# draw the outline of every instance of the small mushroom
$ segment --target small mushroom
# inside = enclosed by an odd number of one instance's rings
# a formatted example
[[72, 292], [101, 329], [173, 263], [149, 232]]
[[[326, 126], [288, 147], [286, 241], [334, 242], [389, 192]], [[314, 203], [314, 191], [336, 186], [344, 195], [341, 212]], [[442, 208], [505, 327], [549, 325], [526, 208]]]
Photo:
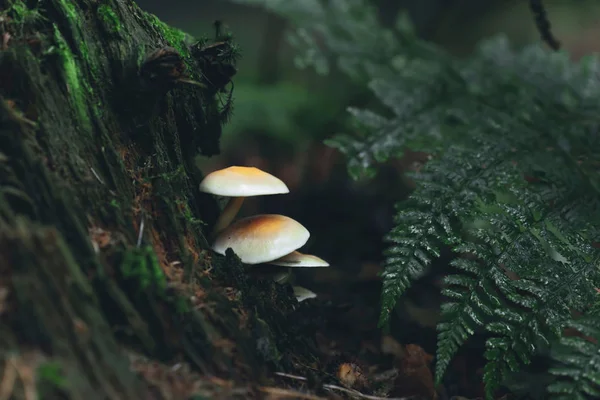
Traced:
[[213, 235], [217, 234], [230, 225], [237, 214], [243, 203], [245, 197], [265, 195], [282, 194], [289, 193], [289, 190], [285, 183], [276, 177], [257, 168], [253, 167], [232, 166], [227, 168], [215, 171], [207, 175], [200, 184], [200, 191], [220, 196], [232, 197], [231, 198], [219, 217], [213, 229]]
[[316, 293], [313, 292], [305, 288], [298, 286], [293, 286], [293, 291], [296, 298], [298, 302], [301, 302], [308, 299], [317, 297]]
[[277, 273], [273, 275], [272, 279], [277, 283], [282, 284], [289, 282], [292, 276], [291, 271], [289, 268], [284, 269], [284, 270]]
[[297, 251], [293, 252], [273, 261], [269, 262], [269, 264], [286, 267], [328, 267], [330, 264], [324, 260], [314, 255], [305, 254]]
[[262, 214], [241, 219], [230, 225], [217, 235], [212, 248], [215, 252], [224, 255], [227, 249], [231, 248], [243, 263], [250, 264], [268, 263], [281, 257], [301, 247], [308, 241], [310, 234], [306, 228], [295, 220], [286, 216], [273, 214]]

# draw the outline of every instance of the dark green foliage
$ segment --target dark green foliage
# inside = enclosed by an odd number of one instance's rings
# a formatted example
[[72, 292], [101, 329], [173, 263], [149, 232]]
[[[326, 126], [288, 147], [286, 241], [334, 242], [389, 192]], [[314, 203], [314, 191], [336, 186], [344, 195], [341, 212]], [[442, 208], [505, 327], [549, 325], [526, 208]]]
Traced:
[[[350, 174], [356, 178], [375, 175], [379, 163], [401, 156], [405, 149], [429, 153], [431, 159], [415, 176], [417, 187], [409, 199], [399, 204], [394, 228], [388, 236], [382, 298], [381, 325], [385, 325], [399, 297], [421, 276], [445, 246], [453, 250], [455, 272], [445, 278], [443, 293], [447, 296], [439, 326], [436, 374], [439, 382], [457, 350], [476, 332], [488, 332], [485, 378], [488, 399], [511, 371], [517, 371], [530, 362], [532, 356], [553, 343], [571, 321], [573, 310], [585, 313], [594, 302], [600, 280], [598, 243], [600, 238], [600, 64], [596, 58], [587, 58], [576, 64], [565, 53], [551, 53], [536, 45], [515, 53], [503, 36], [484, 42], [468, 60], [458, 60], [416, 38], [403, 17], [393, 32], [377, 25], [374, 10], [363, 0], [316, 1], [289, 9], [281, 3], [247, 0], [236, 2], [266, 4], [271, 10], [289, 17], [298, 26], [296, 37], [308, 38], [317, 32], [344, 72], [354, 79], [365, 78], [377, 100], [389, 110], [349, 109], [359, 133], [336, 135], [327, 142], [347, 155]], [[600, 363], [578, 362], [577, 353], [585, 344], [571, 340], [557, 357], [570, 367], [570, 398], [584, 395], [600, 372]], [[305, 39], [313, 65], [318, 54], [311, 40]], [[589, 324], [599, 324], [597, 317], [591, 317]], [[579, 374], [586, 377], [584, 381], [574, 379]], [[326, 58], [319, 58], [323, 71]]]
[[600, 339], [600, 319], [596, 317], [590, 317], [570, 322], [569, 326], [587, 337], [565, 337], [553, 348], [552, 355], [554, 363], [549, 372], [558, 379], [547, 388], [555, 399], [582, 400], [593, 398], [600, 398], [600, 347], [598, 343]]

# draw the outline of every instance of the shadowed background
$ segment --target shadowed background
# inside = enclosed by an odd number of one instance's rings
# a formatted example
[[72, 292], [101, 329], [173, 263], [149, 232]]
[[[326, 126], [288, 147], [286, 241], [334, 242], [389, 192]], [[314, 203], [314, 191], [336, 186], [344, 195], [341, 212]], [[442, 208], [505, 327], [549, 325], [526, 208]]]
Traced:
[[[258, 8], [231, 3], [225, 0], [205, 0], [197, 2], [182, 0], [137, 0], [142, 8], [155, 14], [164, 21], [193, 35], [214, 31], [213, 22], [220, 19], [234, 34], [243, 54], [234, 83], [234, 114], [222, 137], [222, 155], [199, 159], [198, 164], [205, 173], [234, 164], [259, 167], [280, 177], [290, 188], [291, 194], [247, 199], [240, 213], [244, 216], [262, 212], [283, 213], [297, 219], [311, 231], [312, 237], [305, 249], [328, 259], [335, 266], [327, 274], [341, 271], [355, 277], [365, 263], [371, 267], [380, 261], [383, 248], [382, 237], [391, 227], [394, 203], [404, 197], [411, 185], [400, 176], [401, 171], [411, 166], [418, 155], [391, 163], [375, 180], [367, 182], [352, 182], [346, 174], [345, 161], [336, 151], [323, 145], [322, 140], [345, 129], [344, 120], [346, 106], [361, 106], [363, 89], [350, 86], [345, 78], [334, 72], [324, 78], [309, 70], [300, 70], [294, 66], [294, 52], [286, 40], [287, 22]], [[393, 24], [399, 11], [407, 10], [419, 34], [458, 55], [468, 55], [479, 40], [500, 32], [506, 33], [514, 45], [518, 47], [539, 39], [526, 1], [516, 0], [372, 0], [379, 7], [381, 19], [386, 24]], [[575, 58], [600, 49], [600, 3], [587, 0], [545, 1], [554, 34]]]
[[[387, 164], [375, 179], [365, 182], [352, 181], [347, 175], [345, 161], [338, 152], [322, 144], [322, 140], [345, 129], [346, 107], [364, 105], [364, 89], [349, 84], [346, 78], [334, 71], [327, 76], [321, 76], [310, 70], [301, 70], [294, 66], [294, 52], [286, 40], [287, 22], [260, 9], [219, 0], [190, 1], [186, 0], [136, 0], [140, 7], [155, 14], [164, 21], [195, 36], [213, 31], [213, 22], [220, 19], [232, 33], [243, 51], [238, 73], [234, 79], [234, 113], [222, 136], [222, 153], [216, 157], [198, 159], [198, 165], [205, 173], [232, 165], [256, 166], [281, 178], [290, 187], [290, 194], [247, 198], [238, 217], [261, 213], [281, 213], [296, 219], [309, 229], [312, 237], [302, 251], [318, 255], [331, 263], [331, 268], [296, 272], [298, 282], [316, 292], [325, 302], [335, 298], [337, 303], [347, 300], [353, 306], [333, 322], [342, 333], [350, 326], [356, 331], [355, 340], [361, 340], [361, 333], [367, 336], [375, 334], [380, 290], [378, 274], [385, 244], [382, 238], [391, 229], [395, 203], [408, 195], [412, 184], [401, 173], [423, 160], [420, 154], [409, 154], [402, 159]], [[480, 39], [502, 32], [518, 47], [540, 40], [526, 0], [371, 0], [379, 7], [382, 23], [393, 24], [399, 11], [407, 11], [421, 36], [438, 44], [458, 56], [468, 56]], [[600, 2], [580, 0], [545, 1], [554, 34], [574, 59], [600, 49]], [[437, 275], [426, 277], [406, 294], [396, 313], [396, 337], [405, 343], [419, 343], [430, 353], [435, 350], [435, 327], [439, 302], [438, 279], [444, 268]], [[469, 394], [467, 389], [461, 388], [463, 396]], [[445, 264], [443, 256], [436, 264]]]

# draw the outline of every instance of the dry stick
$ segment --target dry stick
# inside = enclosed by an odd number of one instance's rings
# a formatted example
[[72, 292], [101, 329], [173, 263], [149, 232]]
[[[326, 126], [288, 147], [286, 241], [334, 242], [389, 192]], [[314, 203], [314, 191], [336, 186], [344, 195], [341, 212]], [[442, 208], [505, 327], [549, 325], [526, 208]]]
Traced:
[[21, 380], [23, 388], [25, 400], [37, 400], [37, 391], [35, 383], [35, 379], [34, 374], [32, 369], [22, 365], [15, 363], [15, 361], [11, 361], [18, 375]]
[[8, 400], [12, 395], [15, 383], [18, 376], [17, 371], [14, 365], [14, 361], [9, 358], [5, 361], [4, 375], [0, 383], [0, 400]]
[[260, 391], [271, 394], [289, 398], [311, 400], [325, 400], [325, 398], [297, 391], [273, 387], [259, 387]]
[[145, 221], [144, 223], [144, 217], [142, 213], [142, 215], [140, 225], [137, 242], [137, 246], [138, 248], [141, 246], [143, 237]]
[[93, 174], [98, 181], [103, 185], [105, 185], [104, 181], [103, 181], [94, 169], [93, 167], [90, 167], [90, 169]]
[[188, 79], [181, 78], [176, 81], [179, 82], [194, 85], [194, 86], [198, 86], [202, 88], [206, 88], [206, 85], [196, 81]]
[[[323, 384], [322, 387], [328, 390], [334, 390], [343, 392], [359, 397], [363, 399], [372, 400], [409, 400], [414, 398], [414, 396], [404, 397], [400, 397], [392, 398], [375, 396], [364, 394], [356, 390], [330, 384]], [[301, 376], [295, 375], [279, 372], [275, 372], [276, 375], [296, 380], [307, 381], [307, 378]]]

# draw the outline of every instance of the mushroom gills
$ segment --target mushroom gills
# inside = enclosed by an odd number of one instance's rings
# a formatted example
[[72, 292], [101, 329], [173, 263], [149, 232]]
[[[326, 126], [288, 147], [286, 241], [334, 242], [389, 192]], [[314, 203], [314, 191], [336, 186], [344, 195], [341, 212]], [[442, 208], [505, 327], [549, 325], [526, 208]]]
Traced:
[[298, 251], [294, 251], [286, 255], [273, 261], [269, 262], [269, 264], [286, 267], [329, 267], [330, 265], [328, 262], [314, 255], [306, 254], [302, 253]]

